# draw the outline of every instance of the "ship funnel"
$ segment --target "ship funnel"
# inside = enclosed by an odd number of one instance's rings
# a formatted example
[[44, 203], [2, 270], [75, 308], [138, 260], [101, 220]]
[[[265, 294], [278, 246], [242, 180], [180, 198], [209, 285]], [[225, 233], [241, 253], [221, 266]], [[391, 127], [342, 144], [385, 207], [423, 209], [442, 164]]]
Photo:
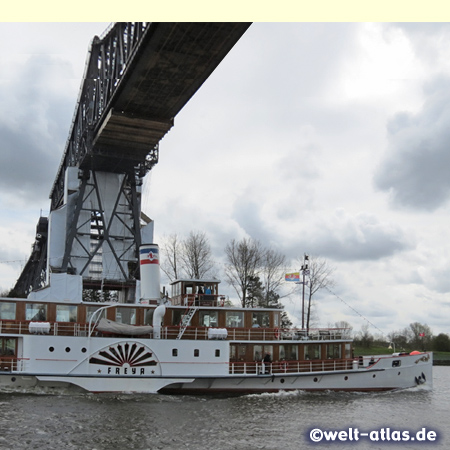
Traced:
[[157, 300], [159, 302], [161, 297], [160, 292], [160, 276], [159, 253], [159, 248], [157, 244], [145, 244], [140, 247], [140, 256], [141, 300]]

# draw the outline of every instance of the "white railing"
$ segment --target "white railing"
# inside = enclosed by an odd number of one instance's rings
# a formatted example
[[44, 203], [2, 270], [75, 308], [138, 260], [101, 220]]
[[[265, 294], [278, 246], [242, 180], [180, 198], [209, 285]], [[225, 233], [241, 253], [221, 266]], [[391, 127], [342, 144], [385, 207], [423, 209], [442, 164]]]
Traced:
[[353, 359], [338, 359], [334, 360], [319, 360], [297, 361], [278, 361], [269, 363], [259, 362], [230, 362], [229, 367], [229, 373], [235, 375], [270, 374], [287, 374], [309, 372], [337, 371], [344, 370], [349, 370], [353, 369]]
[[[49, 334], [56, 336], [87, 336], [88, 330], [88, 324], [84, 323], [66, 322], [50, 322], [50, 329]], [[30, 334], [29, 327], [30, 321], [0, 321], [0, 334], [20, 334], [18, 335]]]
[[[345, 330], [340, 329], [320, 330], [316, 329], [308, 331], [304, 330], [269, 328], [227, 328], [227, 340], [240, 341], [301, 341], [307, 343], [307, 341], [320, 341], [349, 340], [351, 339], [345, 335]], [[50, 333], [55, 336], [92, 336], [103, 314], [106, 309], [115, 307], [117, 305], [109, 305], [98, 309], [93, 313], [88, 323], [66, 322], [50, 322]], [[161, 339], [175, 339], [179, 336], [183, 339], [196, 340], [204, 340], [208, 339], [208, 327], [200, 327], [186, 326], [182, 336], [180, 336], [180, 325], [169, 326], [161, 327]], [[4, 321], [0, 321], [0, 333], [7, 334], [29, 334], [29, 325], [30, 321], [17, 321], [8, 320]], [[113, 334], [108, 333], [107, 336], [111, 337]]]
[[[355, 369], [354, 362], [354, 358], [350, 359], [320, 360], [300, 361], [277, 361], [269, 363], [261, 362], [242, 362], [240, 361], [230, 362], [229, 373], [232, 375], [252, 375], [259, 374], [274, 375], [310, 372], [330, 372], [342, 370], [350, 370]], [[379, 362], [378, 358], [375, 362]]]

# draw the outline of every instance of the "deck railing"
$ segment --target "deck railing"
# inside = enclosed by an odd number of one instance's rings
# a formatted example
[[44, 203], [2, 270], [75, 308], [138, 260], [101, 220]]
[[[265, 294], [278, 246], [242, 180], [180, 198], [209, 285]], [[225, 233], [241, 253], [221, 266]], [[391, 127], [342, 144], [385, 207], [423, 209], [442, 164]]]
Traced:
[[0, 371], [2, 372], [6, 372], [17, 371], [20, 366], [20, 361], [15, 357], [1, 356], [0, 359]]
[[[312, 340], [316, 341], [350, 339], [346, 335], [346, 329], [330, 329], [324, 330], [320, 329], [302, 330], [291, 329], [281, 330], [278, 328], [227, 328], [227, 340], [240, 341], [307, 341]], [[183, 335], [183, 339], [199, 340], [208, 339], [208, 327], [187, 327]], [[179, 326], [168, 326], [162, 328], [162, 337], [166, 339], [174, 339], [178, 334]]]
[[229, 374], [274, 374], [312, 372], [349, 370], [353, 368], [353, 359], [338, 359], [336, 360], [319, 360], [297, 361], [278, 361], [270, 363], [258, 362], [230, 362], [229, 367]]
[[190, 305], [201, 307], [199, 306], [220, 307], [224, 307], [225, 304], [228, 297], [223, 295], [211, 294], [181, 294], [173, 297], [172, 300], [173, 304], [175, 305], [192, 306]]
[[[291, 329], [281, 330], [277, 328], [227, 328], [227, 333], [226, 340], [241, 341], [314, 341], [347, 339], [344, 329], [331, 329], [325, 330], [319, 329], [301, 330]], [[63, 322], [46, 322], [50, 324], [50, 330], [47, 334], [57, 336], [89, 336], [89, 323]], [[0, 322], [0, 333], [25, 335], [30, 334], [29, 329], [30, 321], [19, 321], [5, 320]], [[184, 332], [182, 339], [193, 340], [206, 340], [211, 339], [209, 331], [210, 327], [194, 327], [188, 326]], [[161, 339], [176, 339], [179, 334], [180, 325], [169, 326], [161, 327]], [[93, 336], [115, 337], [120, 335], [109, 333], [99, 333], [94, 330]], [[152, 333], [140, 337], [147, 338], [152, 337]]]
[[4, 356], [0, 356], [0, 374], [4, 374], [10, 372], [26, 372], [28, 368], [30, 359], [28, 358], [19, 358], [15, 356], [6, 356], [2, 355]]
[[[50, 326], [49, 335], [62, 336], [86, 336], [88, 332], [88, 323], [64, 322], [49, 322]], [[0, 321], [0, 333], [26, 335], [30, 334], [29, 327], [30, 321], [16, 321], [7, 320], [3, 321]]]

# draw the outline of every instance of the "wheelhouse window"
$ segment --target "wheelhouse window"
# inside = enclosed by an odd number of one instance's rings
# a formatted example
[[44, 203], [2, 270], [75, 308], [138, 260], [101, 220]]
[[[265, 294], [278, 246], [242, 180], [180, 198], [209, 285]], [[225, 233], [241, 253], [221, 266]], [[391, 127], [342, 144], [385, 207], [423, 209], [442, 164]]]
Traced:
[[280, 313], [274, 313], [274, 327], [276, 328], [280, 327]]
[[279, 348], [279, 356], [280, 360], [298, 360], [298, 346], [296, 345], [280, 345]]
[[328, 344], [327, 347], [327, 353], [326, 355], [327, 359], [340, 359], [341, 357], [341, 345], [339, 344]]
[[307, 344], [309, 345], [305, 345], [305, 359], [308, 360], [321, 359], [321, 345], [319, 344]]
[[16, 318], [16, 304], [12, 302], [1, 302], [0, 305], [0, 320], [15, 320]]
[[270, 325], [270, 317], [268, 312], [253, 312], [252, 315], [252, 327], [257, 327], [268, 328]]
[[116, 322], [131, 325], [135, 325], [136, 323], [136, 309], [134, 308], [118, 307], [116, 309]]
[[181, 294], [181, 283], [176, 283], [172, 285], [172, 297], [177, 296]]
[[240, 311], [227, 311], [226, 314], [226, 327], [229, 328], [236, 328], [243, 327], [244, 325], [244, 312]]
[[202, 327], [217, 327], [218, 325], [218, 312], [216, 311], [200, 311], [199, 318], [199, 326]]
[[77, 322], [77, 306], [73, 305], [56, 305], [56, 321], [59, 322]]
[[26, 315], [25, 320], [36, 321], [46, 321], [47, 319], [47, 305], [43, 304], [33, 304], [29, 303], [31, 304], [26, 304]]

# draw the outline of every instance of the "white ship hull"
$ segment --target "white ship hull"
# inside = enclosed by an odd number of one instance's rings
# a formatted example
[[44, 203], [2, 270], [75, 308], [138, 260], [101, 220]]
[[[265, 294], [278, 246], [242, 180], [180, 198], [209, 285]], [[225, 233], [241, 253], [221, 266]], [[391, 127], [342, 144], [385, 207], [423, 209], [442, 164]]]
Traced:
[[[312, 390], [379, 391], [408, 388], [421, 384], [432, 385], [432, 353], [420, 353], [412, 355], [386, 356], [369, 359], [347, 361], [345, 370], [334, 368], [326, 362], [319, 363], [311, 362], [307, 365], [294, 362], [282, 365], [278, 363], [235, 368], [229, 359], [230, 341], [208, 341], [103, 338], [36, 336], [19, 336], [22, 353], [18, 366], [13, 371], [4, 366], [0, 372], [0, 386], [14, 389], [36, 387], [63, 387], [74, 386], [90, 392], [139, 393], [236, 393], [273, 392], [283, 390]], [[198, 356], [192, 357], [192, 348], [198, 349]], [[176, 347], [177, 357], [172, 356]]]

